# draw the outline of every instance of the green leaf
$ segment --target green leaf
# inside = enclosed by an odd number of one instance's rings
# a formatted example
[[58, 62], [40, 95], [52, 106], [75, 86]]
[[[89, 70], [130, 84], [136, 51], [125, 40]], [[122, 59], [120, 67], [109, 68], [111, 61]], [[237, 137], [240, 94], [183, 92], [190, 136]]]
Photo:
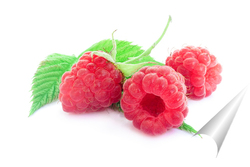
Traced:
[[71, 67], [77, 60], [78, 59], [74, 56], [70, 56], [54, 53], [56, 54], [49, 55], [45, 60], [41, 62], [33, 78], [32, 87], [31, 89], [32, 93], [32, 105], [30, 111], [29, 116], [31, 115], [37, 110], [46, 104], [58, 99], [59, 91], [59, 86], [61, 82], [61, 78], [63, 74], [67, 71], [69, 71]]
[[[37, 110], [46, 104], [58, 99], [59, 91], [59, 86], [61, 82], [61, 78], [63, 74], [67, 71], [69, 71], [72, 65], [77, 62], [77, 61], [82, 55], [84, 53], [88, 51], [105, 51], [110, 52], [113, 46], [112, 40], [108, 39], [107, 40], [103, 40], [93, 45], [80, 54], [78, 57], [65, 55], [56, 53], [48, 56], [45, 60], [41, 62], [33, 78], [32, 87], [31, 89], [32, 93], [32, 104], [29, 116], [31, 115]], [[123, 62], [127, 60], [131, 57], [135, 57], [139, 55], [145, 51], [139, 46], [135, 45], [131, 45], [131, 42], [126, 41], [122, 40], [116, 40], [117, 47], [116, 62]], [[150, 56], [147, 56], [133, 63], [135, 64], [145, 62], [154, 62], [160, 65], [164, 65], [156, 61]], [[150, 66], [157, 64], [148, 64]]]
[[[141, 49], [141, 46], [130, 44], [133, 42], [130, 42], [122, 40], [116, 40], [117, 50], [116, 58], [116, 62], [124, 62], [130, 58], [139, 56], [140, 54], [144, 52], [145, 51]], [[82, 54], [88, 51], [105, 51], [110, 52], [113, 46], [112, 44], [112, 40], [110, 39], [106, 39], [108, 40], [103, 40], [93, 45], [80, 54], [78, 57], [79, 59], [82, 55]], [[160, 65], [165, 65], [162, 63], [158, 62], [151, 57], [150, 56], [146, 56], [141, 59], [135, 62], [132, 63], [135, 64], [136, 64], [144, 62], [154, 62]], [[149, 64], [149, 66], [152, 66], [157, 64]]]

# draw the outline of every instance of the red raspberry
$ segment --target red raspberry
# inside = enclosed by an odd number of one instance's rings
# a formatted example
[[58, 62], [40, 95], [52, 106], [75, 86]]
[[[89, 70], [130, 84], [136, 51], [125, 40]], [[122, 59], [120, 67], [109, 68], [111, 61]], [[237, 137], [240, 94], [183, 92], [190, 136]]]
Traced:
[[[71, 71], [65, 73], [62, 77], [62, 82], [60, 85], [60, 91], [59, 98], [62, 103], [63, 110], [67, 112], [79, 113], [95, 111], [99, 110], [106, 107], [109, 107], [111, 104], [119, 102], [121, 97], [122, 83], [124, 77], [128, 77], [135, 73], [139, 69], [146, 64], [153, 63], [151, 62], [134, 63], [140, 59], [144, 57], [149, 55], [151, 51], [160, 41], [164, 35], [171, 21], [171, 17], [169, 17], [168, 22], [160, 38], [148, 49], [138, 56], [132, 57], [126, 61], [122, 62], [116, 62], [116, 43], [113, 35], [115, 31], [113, 32], [112, 37], [112, 41], [113, 47], [110, 52], [111, 53], [106, 53], [99, 51], [88, 52], [84, 53], [77, 63], [73, 65]], [[177, 76], [169, 76], [169, 80], [175, 82]], [[139, 97], [142, 92], [134, 92], [134, 95], [138, 94]], [[138, 90], [136, 86], [130, 88], [132, 89]], [[159, 85], [159, 89], [163, 86]]]
[[124, 112], [125, 117], [129, 120], [133, 120], [133, 125], [137, 128], [149, 134], [155, 135], [163, 133], [169, 129], [179, 127], [183, 123], [183, 119], [187, 116], [188, 110], [187, 106], [186, 89], [183, 76], [176, 72], [170, 67], [166, 66], [154, 66], [150, 67], [143, 67], [124, 83], [123, 88], [124, 92], [121, 101], [121, 107]]
[[175, 50], [172, 55], [168, 57], [166, 61], [166, 65], [171, 67], [178, 72], [182, 74], [185, 78], [185, 84], [187, 88], [187, 96], [191, 99], [196, 100], [200, 100], [206, 97], [211, 95], [216, 89], [217, 85], [221, 82], [222, 78], [220, 74], [222, 71], [222, 67], [217, 61], [216, 57], [210, 53], [207, 49], [201, 47], [187, 46], [179, 50]]
[[104, 58], [94, 54], [92, 59], [91, 57], [91, 52], [87, 52], [82, 55], [77, 63], [73, 65], [70, 72], [66, 72], [62, 77], [62, 81], [60, 85], [60, 91], [59, 98], [62, 103], [62, 107], [65, 112], [78, 113], [88, 112], [100, 110], [103, 108], [109, 107], [112, 103], [117, 103], [121, 97], [121, 93], [123, 77], [122, 73], [110, 62]]

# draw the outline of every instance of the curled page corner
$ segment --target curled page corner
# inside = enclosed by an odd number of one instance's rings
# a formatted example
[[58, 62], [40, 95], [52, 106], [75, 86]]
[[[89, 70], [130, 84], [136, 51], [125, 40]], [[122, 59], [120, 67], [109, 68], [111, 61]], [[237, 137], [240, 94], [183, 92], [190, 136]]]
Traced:
[[228, 103], [208, 122], [195, 134], [194, 135], [194, 136], [200, 134], [205, 134], [213, 138], [216, 143], [217, 147], [217, 154], [216, 158], [218, 156], [220, 149], [225, 138], [229, 129], [236, 114], [240, 105], [247, 90], [248, 86], [247, 86], [242, 90]]

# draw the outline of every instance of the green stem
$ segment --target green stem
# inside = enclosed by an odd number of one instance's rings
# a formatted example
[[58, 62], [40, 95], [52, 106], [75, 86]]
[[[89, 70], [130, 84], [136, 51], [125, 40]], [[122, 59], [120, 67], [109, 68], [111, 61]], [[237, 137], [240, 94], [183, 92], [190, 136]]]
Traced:
[[127, 64], [132, 63], [141, 58], [145, 56], [148, 56], [151, 52], [154, 47], [159, 43], [165, 34], [172, 19], [171, 16], [169, 16], [167, 24], [162, 34], [158, 40], [149, 48], [140, 55], [132, 59], [130, 59], [124, 62], [125, 63]]
[[94, 54], [99, 56], [103, 57], [109, 61], [113, 63], [115, 63], [115, 62], [111, 56], [110, 54], [103, 52], [96, 51], [92, 51], [91, 54], [92, 59]]
[[114, 38], [114, 32], [118, 31], [116, 29], [112, 34], [112, 41], [113, 47], [109, 54], [110, 54], [114, 61], [115, 63], [116, 61], [116, 56], [117, 52], [116, 47], [116, 42]]
[[[193, 127], [189, 125], [184, 122], [183, 123], [179, 128], [180, 130], [184, 130], [191, 133], [197, 133], [197, 132]], [[202, 138], [202, 137], [199, 133], [198, 135]]]
[[148, 64], [158, 64], [155, 62], [145, 62], [134, 64], [127, 64], [118, 62], [116, 63], [115, 64], [120, 71], [121, 69], [121, 71], [125, 77], [129, 77], [131, 76], [137, 71], [145, 65]]

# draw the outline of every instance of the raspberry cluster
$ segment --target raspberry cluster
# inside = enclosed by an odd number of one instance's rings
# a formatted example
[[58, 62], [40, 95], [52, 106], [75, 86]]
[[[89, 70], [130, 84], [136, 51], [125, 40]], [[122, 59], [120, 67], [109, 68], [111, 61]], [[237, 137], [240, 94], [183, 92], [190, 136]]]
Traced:
[[183, 123], [183, 119], [187, 116], [188, 110], [187, 106], [186, 89], [183, 76], [170, 67], [166, 66], [153, 66], [151, 67], [143, 67], [124, 83], [123, 90], [123, 96], [121, 100], [121, 107], [124, 112], [125, 117], [129, 120], [133, 120], [133, 125], [137, 128], [149, 134], [155, 135], [163, 133], [169, 129], [179, 127]]
[[91, 58], [91, 52], [87, 52], [82, 55], [77, 63], [72, 66], [71, 71], [64, 73], [61, 80], [60, 89], [59, 99], [62, 103], [62, 107], [65, 112], [78, 113], [97, 111], [110, 106], [112, 103], [116, 103], [120, 100], [121, 96], [122, 85], [123, 77], [122, 73], [110, 62], [103, 57], [98, 56], [94, 54]]
[[[161, 134], [172, 128], [178, 128], [189, 132], [196, 133], [197, 131], [183, 121], [188, 113], [187, 100], [187, 96], [194, 99], [200, 99], [211, 94], [216, 89], [216, 85], [221, 82], [221, 66], [217, 63], [216, 58], [203, 48], [189, 46], [174, 52], [172, 56], [167, 58], [166, 63], [167, 66], [154, 60], [150, 57], [143, 59], [145, 57], [149, 56], [152, 50], [161, 40], [166, 32], [171, 21], [170, 15], [167, 24], [161, 36], [149, 48], [139, 55], [138, 48], [130, 51], [131, 46], [119, 48], [125, 52], [119, 55], [124, 61], [117, 59], [116, 41], [114, 37], [115, 30], [112, 34], [112, 43], [113, 47], [109, 52], [97, 51], [102, 47], [107, 45], [106, 41], [95, 44], [90, 49], [95, 51], [85, 52], [71, 68], [72, 69], [63, 74], [59, 88], [59, 99], [65, 112], [78, 114], [81, 113], [99, 111], [110, 106], [115, 103], [119, 103], [113, 106], [121, 107], [126, 118], [133, 121], [133, 125], [137, 128], [148, 134], [155, 135]], [[150, 67], [151, 66], [142, 67], [151, 64], [160, 64], [164, 66], [157, 65]], [[150, 63], [145, 60], [152, 60]], [[53, 66], [58, 66], [55, 62]], [[128, 79], [124, 82], [124, 77]], [[67, 66], [64, 70], [68, 70]], [[54, 94], [51, 96], [58, 96]]]
[[171, 67], [178, 72], [182, 74], [185, 78], [185, 84], [187, 88], [187, 96], [191, 99], [195, 100], [199, 100], [211, 95], [216, 89], [218, 84], [221, 82], [222, 78], [220, 74], [222, 71], [222, 67], [217, 61], [216, 57], [214, 55], [210, 54], [208, 50], [201, 47], [187, 46], [179, 50], [175, 50], [171, 56], [167, 57], [166, 65]]

